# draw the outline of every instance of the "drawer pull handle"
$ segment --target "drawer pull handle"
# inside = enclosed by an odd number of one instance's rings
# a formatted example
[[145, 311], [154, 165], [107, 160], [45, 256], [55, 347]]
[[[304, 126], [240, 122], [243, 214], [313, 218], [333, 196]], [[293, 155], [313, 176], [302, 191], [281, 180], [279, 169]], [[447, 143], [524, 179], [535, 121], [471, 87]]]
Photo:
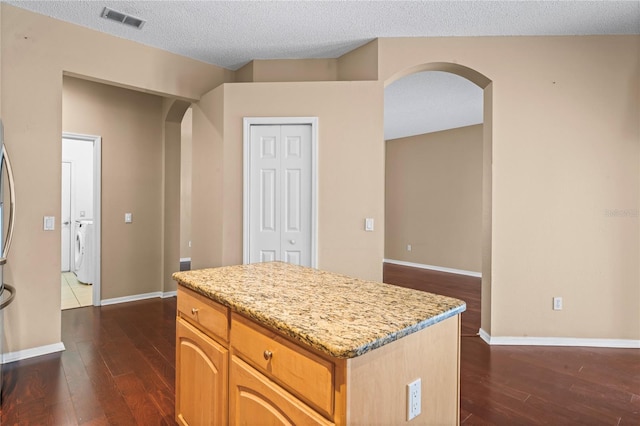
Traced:
[[271, 351], [267, 350], [265, 350], [263, 354], [265, 360], [270, 361], [273, 355], [273, 353]]
[[194, 315], [196, 315], [198, 313], [199, 309], [194, 307], [194, 308], [191, 309], [191, 313]]

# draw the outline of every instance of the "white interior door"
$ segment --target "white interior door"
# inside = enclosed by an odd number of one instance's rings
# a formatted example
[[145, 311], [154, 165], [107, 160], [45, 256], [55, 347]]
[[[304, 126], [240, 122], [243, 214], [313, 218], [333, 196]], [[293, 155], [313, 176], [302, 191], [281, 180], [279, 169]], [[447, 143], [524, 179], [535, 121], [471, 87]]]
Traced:
[[278, 260], [306, 266], [312, 266], [312, 150], [311, 125], [252, 125], [250, 129], [249, 160], [250, 176], [249, 189], [249, 263]]
[[72, 266], [71, 263], [73, 245], [71, 241], [71, 162], [62, 162], [62, 184], [61, 217], [61, 270], [64, 272], [70, 271]]

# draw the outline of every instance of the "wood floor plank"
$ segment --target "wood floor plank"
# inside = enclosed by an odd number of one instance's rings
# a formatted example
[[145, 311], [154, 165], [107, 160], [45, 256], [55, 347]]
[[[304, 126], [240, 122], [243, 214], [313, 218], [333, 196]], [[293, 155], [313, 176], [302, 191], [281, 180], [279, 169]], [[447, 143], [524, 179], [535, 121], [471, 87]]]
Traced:
[[116, 381], [121, 392], [125, 399], [127, 404], [138, 424], [151, 424], [156, 425], [161, 424], [165, 414], [161, 410], [148, 395], [147, 391], [135, 373], [130, 373], [116, 377]]
[[131, 424], [135, 424], [135, 420], [118, 388], [113, 376], [111, 374], [98, 350], [92, 342], [82, 342], [78, 347], [83, 364], [91, 381], [92, 389], [99, 398], [105, 417], [110, 420], [115, 417], [126, 420]]

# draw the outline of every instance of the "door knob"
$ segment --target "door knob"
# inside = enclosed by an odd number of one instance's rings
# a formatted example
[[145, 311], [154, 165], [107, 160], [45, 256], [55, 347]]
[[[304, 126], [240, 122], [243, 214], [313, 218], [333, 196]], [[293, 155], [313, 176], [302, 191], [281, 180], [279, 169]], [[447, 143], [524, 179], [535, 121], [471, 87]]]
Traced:
[[71, 223], [69, 221], [65, 221], [64, 223], [63, 221], [63, 225], [68, 225]]
[[293, 240], [288, 241], [291, 242], [289, 243], [293, 245], [297, 242], [296, 241], [292, 239]]

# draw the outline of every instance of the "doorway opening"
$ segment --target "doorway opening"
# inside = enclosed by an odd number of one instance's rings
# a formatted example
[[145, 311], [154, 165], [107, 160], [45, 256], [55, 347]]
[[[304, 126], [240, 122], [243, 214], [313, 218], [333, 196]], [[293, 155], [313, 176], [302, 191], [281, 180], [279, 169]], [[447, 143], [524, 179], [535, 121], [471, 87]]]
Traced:
[[[405, 285], [402, 280], [422, 281], [424, 285], [420, 289], [457, 297], [463, 293], [467, 299], [467, 326], [463, 333], [477, 335], [490, 328], [491, 242], [491, 81], [474, 70], [457, 64], [435, 63], [417, 66], [399, 73], [387, 82], [385, 92], [386, 188], [385, 193], [385, 281]], [[400, 105], [391, 105], [395, 95]]]
[[101, 137], [97, 136], [68, 133], [62, 133], [62, 153], [61, 248], [61, 310], [85, 306], [100, 305], [100, 198]]

